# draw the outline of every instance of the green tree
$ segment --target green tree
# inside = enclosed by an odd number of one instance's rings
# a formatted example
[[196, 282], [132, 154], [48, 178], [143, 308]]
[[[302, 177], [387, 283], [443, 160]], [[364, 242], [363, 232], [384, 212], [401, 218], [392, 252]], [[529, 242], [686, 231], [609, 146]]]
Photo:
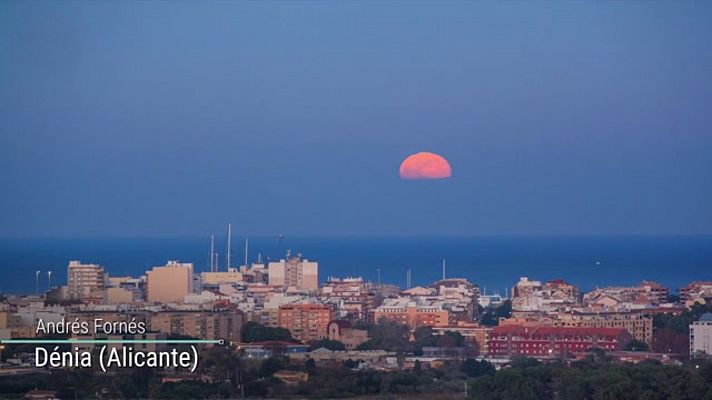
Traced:
[[266, 359], [261, 363], [259, 373], [260, 377], [265, 377], [273, 375], [276, 371], [284, 369], [286, 366], [286, 364], [282, 358], [278, 357], [271, 357]]
[[397, 322], [389, 320], [386, 318], [382, 318], [375, 324], [370, 326], [368, 332], [370, 339], [366, 342], [358, 346], [358, 349], [365, 350], [380, 349], [388, 351], [404, 352], [408, 350], [409, 346], [409, 333], [410, 331], [408, 327]]
[[473, 358], [467, 358], [461, 365], [460, 370], [464, 373], [470, 377], [475, 378], [480, 377], [486, 375], [494, 375], [496, 371], [494, 366], [489, 362], [485, 360], [479, 361]]
[[634, 339], [629, 342], [628, 342], [624, 348], [624, 350], [629, 351], [633, 351], [644, 352], [649, 350], [649, 345], [645, 342], [635, 339]]
[[242, 340], [246, 342], [273, 341], [276, 340], [294, 342], [299, 342], [293, 338], [288, 329], [280, 328], [266, 327], [260, 324], [253, 322], [248, 322], [243, 327], [241, 332]]
[[487, 310], [482, 316], [481, 323], [487, 326], [495, 326], [499, 324], [500, 318], [509, 318], [511, 315], [512, 305], [510, 300], [505, 300], [499, 307]]

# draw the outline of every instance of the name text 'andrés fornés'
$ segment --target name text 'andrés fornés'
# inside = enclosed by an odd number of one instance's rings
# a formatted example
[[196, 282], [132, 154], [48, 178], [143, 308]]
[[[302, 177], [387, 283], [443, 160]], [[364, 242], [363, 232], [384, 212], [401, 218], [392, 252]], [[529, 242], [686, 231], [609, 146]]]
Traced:
[[91, 333], [95, 334], [112, 335], [137, 334], [144, 334], [146, 331], [146, 321], [138, 321], [134, 318], [126, 321], [107, 321], [101, 318], [96, 318], [90, 321], [76, 319], [68, 321], [63, 318], [59, 321], [45, 321], [38, 319], [36, 334], [38, 335], [87, 335]]

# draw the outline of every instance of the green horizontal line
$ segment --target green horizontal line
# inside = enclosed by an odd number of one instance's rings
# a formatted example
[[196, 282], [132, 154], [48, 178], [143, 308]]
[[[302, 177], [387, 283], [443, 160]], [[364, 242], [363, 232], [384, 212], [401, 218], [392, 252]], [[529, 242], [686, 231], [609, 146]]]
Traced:
[[149, 344], [223, 344], [224, 340], [209, 340], [197, 339], [193, 340], [187, 339], [2, 339], [0, 343], [15, 344], [120, 344], [124, 343]]

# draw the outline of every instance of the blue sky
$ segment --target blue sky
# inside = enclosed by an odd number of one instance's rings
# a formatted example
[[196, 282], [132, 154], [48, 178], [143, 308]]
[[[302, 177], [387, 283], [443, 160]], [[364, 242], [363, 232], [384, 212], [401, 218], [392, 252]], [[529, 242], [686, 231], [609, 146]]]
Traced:
[[[712, 225], [712, 3], [674, 2], [435, 2], [75, 2], [0, 2], [0, 237], [204, 236], [232, 221], [236, 234], [350, 235], [711, 234]], [[406, 155], [420, 151], [433, 151], [450, 160], [454, 177], [438, 181], [402, 181], [397, 168]]]

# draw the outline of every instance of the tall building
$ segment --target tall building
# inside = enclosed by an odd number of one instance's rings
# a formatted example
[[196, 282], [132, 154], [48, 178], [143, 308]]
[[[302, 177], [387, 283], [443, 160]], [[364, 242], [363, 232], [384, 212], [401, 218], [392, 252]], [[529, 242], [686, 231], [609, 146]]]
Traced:
[[302, 341], [320, 340], [328, 337], [327, 328], [329, 323], [332, 319], [332, 310], [329, 306], [318, 304], [291, 304], [280, 307], [279, 312], [279, 327], [287, 329], [291, 332], [292, 336]]
[[269, 285], [300, 290], [318, 290], [318, 262], [309, 261], [298, 256], [294, 257], [288, 255], [286, 260], [283, 259], [278, 262], [270, 262], [268, 265], [268, 275]]
[[691, 356], [701, 356], [703, 355], [712, 356], [712, 313], [704, 313], [698, 321], [693, 322], [690, 326], [690, 352]]
[[176, 261], [169, 261], [165, 266], [155, 267], [150, 271], [147, 272], [147, 301], [164, 303], [175, 302], [182, 302], [185, 296], [193, 291], [193, 263], [180, 263]]
[[78, 300], [88, 303], [102, 303], [104, 295], [104, 289], [107, 280], [104, 268], [96, 264], [83, 264], [78, 261], [70, 261], [68, 266], [67, 279], [67, 296], [73, 300]]

